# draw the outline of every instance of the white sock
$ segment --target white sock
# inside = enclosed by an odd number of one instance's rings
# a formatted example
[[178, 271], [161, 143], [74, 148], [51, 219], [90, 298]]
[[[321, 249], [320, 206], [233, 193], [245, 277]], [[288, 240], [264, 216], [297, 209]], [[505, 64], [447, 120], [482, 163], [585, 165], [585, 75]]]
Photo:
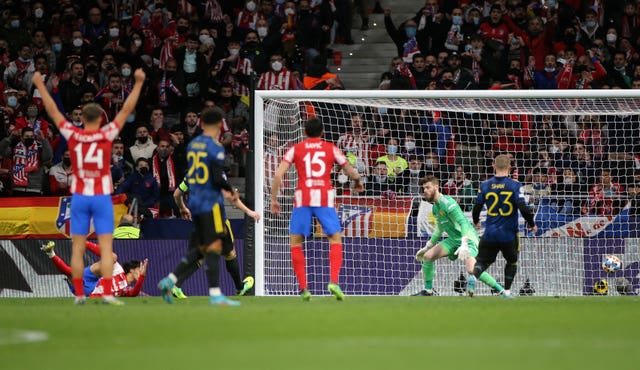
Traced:
[[48, 252], [46, 252], [46, 254], [50, 259], [56, 256], [56, 255], [53, 249]]
[[221, 296], [222, 294], [221, 289], [218, 287], [214, 287], [216, 288], [209, 288], [209, 292], [210, 296]]
[[506, 295], [510, 295], [511, 293], [511, 291], [510, 290], [506, 290], [506, 289], [502, 292]]
[[169, 279], [173, 281], [174, 285], [178, 280], [178, 278], [174, 275], [176, 274], [170, 273], [168, 276]]

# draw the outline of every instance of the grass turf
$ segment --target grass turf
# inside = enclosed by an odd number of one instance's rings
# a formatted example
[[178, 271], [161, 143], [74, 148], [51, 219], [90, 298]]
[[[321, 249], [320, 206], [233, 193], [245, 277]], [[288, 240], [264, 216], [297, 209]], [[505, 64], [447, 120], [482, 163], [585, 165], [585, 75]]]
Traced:
[[[640, 314], [638, 297], [520, 298], [508, 301], [495, 297], [351, 297], [342, 303], [328, 297], [314, 297], [311, 302], [303, 302], [297, 297], [241, 297], [242, 307], [210, 307], [205, 297], [194, 297], [168, 305], [156, 297], [127, 298], [125, 307], [101, 306], [91, 299], [86, 306], [73, 306], [72, 299], [0, 299], [0, 369], [136, 369], [279, 369], [496, 369], [636, 369], [640, 367]], [[45, 341], [23, 342], [24, 330], [43, 332], [49, 337]]]

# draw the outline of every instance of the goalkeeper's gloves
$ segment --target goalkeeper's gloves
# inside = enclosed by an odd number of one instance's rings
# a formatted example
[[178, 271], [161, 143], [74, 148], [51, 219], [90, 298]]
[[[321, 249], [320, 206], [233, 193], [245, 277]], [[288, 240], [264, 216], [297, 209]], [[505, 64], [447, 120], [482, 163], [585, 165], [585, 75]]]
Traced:
[[463, 261], [470, 257], [471, 257], [470, 250], [468, 244], [468, 237], [464, 236], [463, 236], [461, 240], [461, 244], [460, 247], [456, 250], [454, 254], [457, 255], [458, 259], [463, 260]]
[[429, 240], [424, 247], [417, 252], [415, 258], [418, 261], [423, 261], [423, 257], [426, 252], [435, 245], [434, 244], [431, 240]]

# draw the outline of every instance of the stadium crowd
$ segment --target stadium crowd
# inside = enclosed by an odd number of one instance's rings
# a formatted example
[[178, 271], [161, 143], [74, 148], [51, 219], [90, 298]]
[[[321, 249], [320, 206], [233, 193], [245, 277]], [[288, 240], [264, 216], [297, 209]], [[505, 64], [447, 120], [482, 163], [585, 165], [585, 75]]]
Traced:
[[[335, 43], [352, 43], [351, 21], [355, 5], [362, 20], [361, 30], [368, 30], [368, 1], [334, 0], [134, 0], [58, 1], [0, 0], [0, 66], [3, 76], [0, 94], [0, 196], [68, 195], [72, 172], [67, 145], [45, 113], [30, 78], [36, 70], [45, 75], [46, 85], [71, 123], [80, 125], [81, 104], [96, 101], [106, 110], [105, 122], [113, 119], [132, 86], [132, 71], [141, 66], [149, 77], [135, 113], [128, 118], [120, 138], [114, 142], [111, 167], [115, 191], [137, 198], [143, 207], [158, 208], [161, 218], [179, 214], [171, 195], [186, 169], [186, 143], [202, 132], [197, 114], [205, 106], [219, 106], [227, 115], [220, 139], [227, 151], [230, 176], [243, 176], [250, 131], [248, 92], [255, 72], [257, 89], [349, 89], [327, 67]], [[523, 116], [477, 115], [437, 112], [429, 116], [410, 111], [372, 108], [330, 118], [328, 138], [344, 149], [357, 169], [368, 177], [365, 195], [417, 194], [417, 178], [432, 173], [441, 179], [444, 193], [460, 197], [463, 209], [469, 210], [478, 184], [489, 172], [484, 160], [502, 152], [512, 155], [518, 179], [526, 183], [532, 206], [554, 195], [564, 195], [554, 203], [560, 213], [613, 215], [640, 191], [640, 121], [637, 116]], [[555, 0], [539, 1], [519, 0], [426, 0], [415, 16], [396, 26], [391, 17], [392, 8], [384, 10], [384, 24], [397, 49], [397, 55], [389, 55], [392, 68], [381, 76], [379, 89], [577, 89], [640, 88], [640, 1]], [[348, 181], [336, 174], [339, 191], [348, 193]], [[573, 203], [566, 194], [583, 194], [586, 199]], [[272, 149], [285, 148], [276, 134]], [[373, 11], [383, 12], [378, 0]]]

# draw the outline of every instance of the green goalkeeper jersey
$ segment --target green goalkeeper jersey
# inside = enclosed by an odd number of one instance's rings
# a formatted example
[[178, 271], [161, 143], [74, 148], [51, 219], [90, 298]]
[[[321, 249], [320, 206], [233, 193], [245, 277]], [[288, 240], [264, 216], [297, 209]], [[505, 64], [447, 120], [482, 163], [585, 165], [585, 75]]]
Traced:
[[449, 196], [440, 194], [438, 200], [433, 205], [432, 213], [436, 221], [436, 228], [430, 240], [436, 244], [445, 231], [450, 238], [460, 241], [463, 236], [467, 236], [469, 240], [478, 245], [479, 239], [477, 232], [469, 220], [465, 216], [457, 202]]

